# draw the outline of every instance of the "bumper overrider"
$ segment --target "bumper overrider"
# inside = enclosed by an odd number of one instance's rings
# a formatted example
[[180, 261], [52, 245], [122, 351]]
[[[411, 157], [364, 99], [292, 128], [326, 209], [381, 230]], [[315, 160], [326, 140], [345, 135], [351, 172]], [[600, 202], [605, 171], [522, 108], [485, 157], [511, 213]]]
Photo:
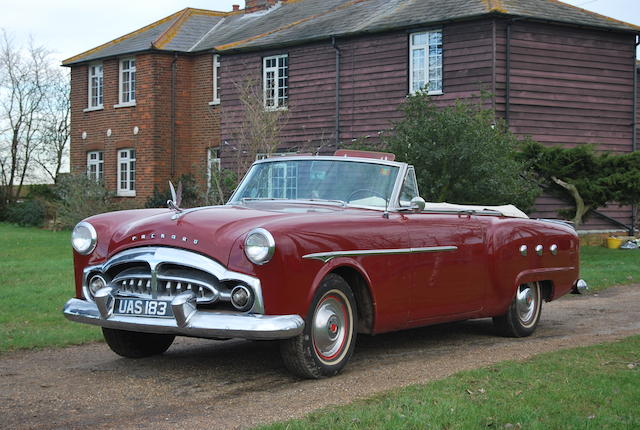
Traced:
[[[123, 252], [113, 257], [105, 265], [86, 268], [83, 280], [85, 299], [72, 298], [64, 306], [63, 313], [69, 320], [108, 328], [151, 333], [180, 335], [205, 338], [239, 338], [260, 340], [275, 339], [284, 339], [297, 336], [304, 330], [304, 320], [298, 315], [263, 315], [261, 303], [262, 299], [258, 280], [228, 271], [217, 263], [201, 255], [173, 249], [147, 247]], [[150, 263], [152, 272], [163, 263], [174, 263], [179, 260], [200, 263], [198, 267], [214, 275], [219, 279], [240, 278], [252, 287], [257, 294], [256, 301], [260, 306], [255, 307], [249, 312], [235, 312], [197, 308], [198, 297], [191, 291], [186, 291], [172, 297], [170, 303], [173, 316], [166, 318], [145, 316], [114, 314], [116, 298], [121, 297], [116, 286], [110, 285], [100, 289], [93, 294], [88, 294], [87, 283], [89, 274], [97, 272], [106, 272], [117, 263], [134, 261]]]

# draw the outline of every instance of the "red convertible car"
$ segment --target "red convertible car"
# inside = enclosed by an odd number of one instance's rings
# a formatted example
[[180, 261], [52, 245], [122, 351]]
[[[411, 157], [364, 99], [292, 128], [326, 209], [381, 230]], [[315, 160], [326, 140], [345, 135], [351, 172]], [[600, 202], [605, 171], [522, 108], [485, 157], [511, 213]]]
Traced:
[[543, 301], [551, 301], [587, 285], [579, 279], [579, 240], [573, 228], [563, 222], [531, 219], [513, 206], [490, 207], [427, 203], [419, 197], [414, 167], [393, 160], [392, 154], [344, 152], [335, 156], [301, 156], [272, 158], [255, 162], [226, 206], [181, 209], [175, 195], [168, 209], [133, 210], [97, 215], [80, 222], [73, 231], [76, 293], [65, 305], [64, 314], [70, 320], [101, 326], [110, 349], [124, 357], [141, 357], [164, 353], [177, 335], [216, 339], [280, 339], [282, 356], [287, 368], [301, 377], [316, 378], [337, 374], [352, 356], [358, 333], [375, 334], [463, 319], [493, 317], [497, 330], [506, 336], [530, 336], [539, 322]]

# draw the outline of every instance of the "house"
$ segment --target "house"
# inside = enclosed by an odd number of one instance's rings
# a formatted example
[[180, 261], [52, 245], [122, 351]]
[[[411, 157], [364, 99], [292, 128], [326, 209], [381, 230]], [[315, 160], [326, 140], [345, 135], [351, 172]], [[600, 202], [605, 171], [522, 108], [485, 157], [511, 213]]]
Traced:
[[[188, 8], [65, 61], [72, 74], [71, 162], [73, 172], [85, 172], [116, 190], [117, 195], [142, 201], [171, 177], [188, 172], [202, 172], [233, 163], [237, 156], [238, 130], [244, 117], [238, 89], [241, 83], [251, 79], [262, 84], [265, 109], [287, 109], [289, 118], [281, 133], [281, 151], [333, 152], [337, 146], [365, 136], [374, 141], [401, 116], [397, 108], [408, 94], [426, 86], [439, 104], [478, 95], [481, 89], [491, 91], [496, 112], [507, 120], [513, 132], [555, 145], [597, 144], [602, 151], [625, 152], [637, 150], [637, 72], [635, 55], [640, 27], [551, 0], [247, 0], [244, 11], [235, 5], [230, 13]], [[594, 230], [618, 229], [634, 224], [632, 208], [612, 205], [591, 218], [583, 228]], [[553, 218], [564, 203], [545, 196], [538, 201], [536, 216]]]

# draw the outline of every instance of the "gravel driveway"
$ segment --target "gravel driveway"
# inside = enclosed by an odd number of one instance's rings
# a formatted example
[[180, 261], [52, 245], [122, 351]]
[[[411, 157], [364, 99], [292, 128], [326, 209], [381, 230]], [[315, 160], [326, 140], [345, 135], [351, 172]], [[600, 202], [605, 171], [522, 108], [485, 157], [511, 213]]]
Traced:
[[141, 429], [208, 428], [241, 428], [303, 415], [322, 406], [344, 403], [395, 387], [442, 378], [458, 371], [482, 366], [508, 359], [523, 359], [542, 352], [609, 341], [640, 333], [640, 285], [612, 288], [594, 296], [569, 296], [544, 306], [541, 323], [535, 335], [524, 340], [495, 337], [490, 319], [467, 321], [370, 337], [360, 336], [355, 353], [350, 363], [340, 376], [318, 381], [299, 380], [289, 375], [281, 364], [277, 343], [233, 340], [224, 342], [179, 338], [164, 356], [138, 360], [123, 359], [114, 354], [102, 343], [59, 349], [19, 352], [0, 356], [0, 427], [16, 429], [131, 428]]

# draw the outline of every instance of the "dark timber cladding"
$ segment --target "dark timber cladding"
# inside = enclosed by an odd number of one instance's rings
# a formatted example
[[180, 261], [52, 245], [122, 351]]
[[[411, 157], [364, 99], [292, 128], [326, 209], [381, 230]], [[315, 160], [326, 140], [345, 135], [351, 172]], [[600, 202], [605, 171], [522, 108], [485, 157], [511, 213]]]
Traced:
[[[259, 80], [261, 76], [262, 58], [269, 55], [289, 54], [290, 116], [282, 134], [282, 149], [314, 151], [319, 147], [328, 152], [335, 150], [336, 66], [335, 52], [330, 40], [320, 43], [292, 47], [275, 51], [227, 55], [223, 57], [221, 73], [225, 76], [234, 76], [233, 82], [223, 79], [224, 111], [222, 118], [222, 140], [232, 144], [238, 138], [233, 132], [240, 127], [243, 115], [238, 96], [237, 86], [250, 79]], [[408, 45], [409, 31], [397, 31], [377, 35], [335, 40], [341, 52], [340, 85], [340, 139], [343, 145], [350, 143], [352, 139], [365, 138], [374, 142], [379, 141], [379, 133], [392, 129], [394, 122], [401, 118], [400, 106], [408, 94]], [[443, 29], [445, 51], [444, 60], [444, 76], [445, 94], [434, 98], [438, 103], [447, 104], [456, 99], [477, 96], [481, 88], [490, 91], [492, 80], [492, 20], [483, 20], [436, 27]]]
[[[633, 77], [635, 36], [629, 34], [501, 18], [485, 18], [443, 25], [348, 38], [337, 38], [335, 43], [340, 50], [340, 145], [349, 144], [353, 139], [364, 138], [371, 143], [379, 141], [380, 133], [391, 129], [401, 115], [398, 109], [408, 93], [408, 44], [410, 32], [442, 28], [444, 39], [443, 77], [444, 95], [433, 96], [437, 104], [446, 105], [457, 99], [475, 98], [482, 89], [494, 93], [494, 105], [499, 116], [506, 116], [507, 24], [511, 24], [510, 53], [509, 123], [512, 131], [521, 136], [530, 136], [541, 143], [568, 146], [589, 143], [597, 145], [598, 149], [614, 152], [632, 151], [633, 109]], [[289, 54], [289, 118], [281, 137], [281, 150], [330, 153], [335, 149], [336, 101], [336, 53], [330, 40], [299, 46], [292, 46], [278, 50], [223, 55], [222, 76], [234, 76], [233, 80], [223, 80], [224, 112], [221, 118], [222, 141], [229, 144], [222, 151], [237, 147], [237, 136], [233, 133], [240, 128], [243, 116], [237, 86], [252, 79], [260, 86], [263, 56]], [[545, 195], [536, 202], [537, 212], [532, 216], [555, 218], [558, 210], [570, 204]], [[627, 225], [631, 223], [631, 208], [612, 205], [600, 211]], [[590, 229], [611, 229], [613, 224], [600, 217], [592, 216], [584, 227]]]
[[[601, 150], [622, 153], [632, 151], [633, 117], [633, 76], [631, 63], [635, 62], [635, 37], [631, 34], [624, 34], [515, 20], [511, 22], [509, 120], [510, 128], [516, 134], [530, 136], [541, 143], [568, 146], [589, 143], [594, 144]], [[506, 28], [508, 21], [500, 20], [497, 24], [497, 36], [496, 105], [498, 112], [504, 115], [506, 98], [505, 88], [506, 76]], [[557, 210], [570, 205], [546, 195], [536, 202], [537, 212], [532, 216], [557, 217]], [[627, 225], [632, 224], [630, 207], [621, 207], [611, 204], [601, 212]], [[612, 229], [611, 223], [595, 215], [589, 219], [584, 227], [588, 229]]]

